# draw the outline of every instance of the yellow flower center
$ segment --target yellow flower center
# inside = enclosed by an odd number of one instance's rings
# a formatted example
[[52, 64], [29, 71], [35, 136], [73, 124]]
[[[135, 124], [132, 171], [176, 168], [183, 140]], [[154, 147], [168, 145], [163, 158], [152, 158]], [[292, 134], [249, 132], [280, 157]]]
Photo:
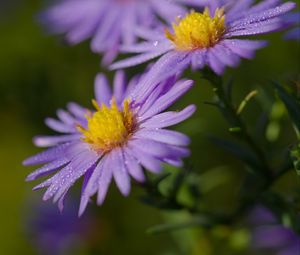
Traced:
[[119, 109], [114, 98], [113, 97], [110, 108], [103, 104], [102, 103], [101, 108], [94, 99], [93, 104], [97, 111], [89, 116], [86, 116], [88, 124], [86, 129], [81, 126], [78, 126], [78, 130], [85, 136], [82, 140], [92, 145], [93, 149], [106, 152], [110, 151], [116, 147], [121, 146], [126, 142], [134, 130], [136, 125], [135, 117], [130, 107], [129, 100], [125, 100], [122, 111]]
[[214, 17], [211, 17], [207, 7], [204, 12], [200, 13], [193, 11], [180, 20], [178, 20], [178, 24], [173, 24], [174, 35], [167, 29], [164, 35], [175, 44], [177, 49], [182, 51], [199, 49], [208, 48], [214, 46], [222, 37], [226, 30], [224, 10], [222, 9], [216, 9]]

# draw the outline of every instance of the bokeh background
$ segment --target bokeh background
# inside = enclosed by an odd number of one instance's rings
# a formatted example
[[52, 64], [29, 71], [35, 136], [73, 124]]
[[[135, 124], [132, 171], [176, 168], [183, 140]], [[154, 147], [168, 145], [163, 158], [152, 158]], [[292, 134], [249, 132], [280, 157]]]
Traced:
[[[46, 206], [56, 210], [55, 204], [40, 202], [42, 191], [32, 192], [33, 183], [25, 183], [24, 178], [33, 169], [23, 167], [21, 163], [23, 159], [39, 151], [32, 144], [32, 136], [39, 134], [52, 134], [44, 125], [44, 118], [48, 116], [54, 117], [57, 108], [62, 108], [70, 101], [75, 101], [90, 108], [93, 95], [93, 81], [97, 72], [107, 72], [101, 69], [99, 56], [91, 53], [88, 42], [70, 48], [61, 38], [47, 35], [37, 21], [36, 16], [43, 6], [43, 1], [31, 0], [0, 0], [0, 151], [1, 169], [0, 200], [0, 253], [10, 255], [25, 255], [48, 254], [39, 251], [36, 224], [42, 207]], [[184, 230], [156, 235], [149, 235], [146, 230], [155, 225], [165, 222], [177, 222], [189, 217], [186, 212], [162, 212], [140, 202], [140, 197], [144, 192], [140, 185], [135, 185], [130, 198], [123, 198], [114, 187], [111, 188], [105, 204], [100, 208], [90, 204], [86, 217], [79, 220], [84, 225], [84, 218], [88, 218], [88, 230], [81, 231], [79, 236], [75, 237], [73, 254], [91, 255], [96, 254], [114, 255], [123, 254], [139, 255], [216, 254], [249, 254], [241, 248], [244, 242], [233, 242], [225, 249], [224, 243], [213, 245], [221, 247], [218, 252], [209, 253], [209, 241], [203, 238], [199, 229]], [[206, 191], [206, 195], [201, 202], [208, 208], [220, 210], [229, 210], [235, 205], [244, 171], [240, 162], [210, 141], [207, 137], [212, 134], [216, 136], [229, 138], [228, 125], [214, 108], [203, 103], [211, 100], [213, 95], [210, 86], [200, 79], [199, 74], [191, 74], [196, 81], [196, 86], [180, 101], [172, 108], [179, 109], [191, 102], [197, 104], [199, 110], [192, 118], [176, 128], [190, 135], [192, 139], [192, 156], [189, 160], [193, 167], [204, 174], [199, 183]], [[250, 127], [254, 127], [259, 113], [264, 109], [268, 114], [275, 99], [270, 80], [295, 82], [299, 78], [300, 66], [300, 43], [282, 40], [282, 33], [264, 37], [270, 40], [270, 45], [257, 53], [257, 57], [252, 61], [243, 61], [240, 67], [234, 70], [227, 70], [226, 77], [235, 77], [234, 98], [237, 103], [251, 90], [256, 89], [260, 91], [259, 95], [245, 110], [244, 117]], [[279, 134], [275, 138], [257, 137], [261, 140], [266, 140], [265, 146], [276, 155], [274, 149], [291, 144], [296, 140], [287, 117], [283, 114], [280, 124]], [[275, 188], [285, 193], [293, 193], [300, 184], [292, 170], [282, 178]], [[72, 196], [68, 203], [75, 201], [73, 216], [77, 214], [79, 183], [71, 190]], [[129, 69], [129, 76], [143, 68]], [[230, 231], [220, 230], [225, 240]], [[50, 214], [44, 218], [53, 219], [54, 215]], [[54, 221], [53, 225], [57, 226], [62, 223]]]

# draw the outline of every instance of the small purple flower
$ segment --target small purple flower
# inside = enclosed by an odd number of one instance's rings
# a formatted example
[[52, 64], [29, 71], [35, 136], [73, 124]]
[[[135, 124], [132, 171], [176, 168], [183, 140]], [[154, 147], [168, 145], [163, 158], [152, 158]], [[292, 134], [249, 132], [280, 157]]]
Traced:
[[155, 30], [137, 29], [140, 37], [146, 40], [145, 42], [129, 45], [122, 45], [121, 50], [127, 53], [138, 53], [138, 55], [112, 64], [111, 69], [117, 69], [136, 65], [161, 56], [166, 63], [170, 64], [169, 58], [178, 63], [177, 72], [191, 64], [193, 70], [202, 69], [206, 64], [216, 73], [220, 75], [224, 72], [226, 66], [236, 67], [239, 63], [241, 58], [245, 58], [249, 59], [253, 58], [256, 50], [265, 46], [266, 41], [257, 41], [246, 39], [239, 39], [242, 37], [267, 33], [280, 30], [286, 25], [280, 17], [295, 7], [295, 3], [291, 2], [287, 2], [279, 5], [280, 1], [274, 0], [264, 0], [253, 6], [253, 0], [236, 0], [232, 1], [218, 0], [211, 0], [203, 13], [192, 11], [184, 17], [176, 21], [171, 28], [163, 30]]
[[95, 218], [90, 214], [78, 219], [77, 212], [75, 204], [72, 199], [62, 214], [60, 213], [57, 208], [50, 205], [43, 205], [39, 204], [34, 206], [34, 212], [30, 213], [27, 230], [32, 238], [33, 244], [42, 255], [56, 255], [69, 253], [79, 248], [80, 244], [82, 244], [91, 236], [95, 222]]
[[269, 254], [269, 252], [273, 252], [270, 254], [283, 255], [294, 255], [300, 253], [300, 237], [291, 230], [279, 224], [274, 215], [267, 209], [263, 207], [257, 207], [251, 214], [248, 220], [251, 225], [252, 230], [252, 234], [251, 247], [254, 251], [258, 252], [265, 252], [261, 254]]
[[300, 41], [300, 12], [295, 12], [297, 13], [292, 13], [286, 16], [286, 22], [292, 25], [293, 27], [290, 31], [285, 34], [285, 39], [289, 40], [293, 40]]
[[163, 162], [177, 167], [182, 165], [181, 158], [189, 156], [189, 151], [186, 147], [190, 141], [186, 135], [165, 128], [181, 122], [191, 116], [195, 110], [195, 106], [191, 105], [178, 112], [169, 111], [163, 112], [167, 108], [192, 87], [193, 82], [189, 80], [181, 80], [177, 82], [175, 76], [163, 80], [157, 80], [151, 71], [139, 77], [133, 78], [126, 88], [124, 74], [121, 70], [114, 78], [114, 88], [112, 92], [104, 75], [100, 74], [96, 77], [95, 88], [95, 94], [96, 100], [92, 100], [97, 111], [92, 112], [74, 103], [68, 104], [68, 111], [60, 110], [57, 113], [59, 120], [48, 118], [45, 124], [62, 135], [35, 137], [34, 142], [37, 146], [50, 148], [24, 161], [24, 165], [45, 164], [27, 177], [28, 181], [50, 174], [54, 175], [33, 189], [48, 188], [43, 197], [44, 201], [53, 198], [54, 202], [58, 202], [59, 207], [62, 211], [64, 198], [69, 189], [80, 178], [84, 176], [79, 214], [83, 213], [91, 196], [98, 193], [97, 204], [102, 205], [111, 181], [114, 179], [121, 193], [126, 197], [130, 191], [130, 175], [139, 182], [145, 181], [142, 166], [154, 173], [161, 172]]
[[91, 47], [94, 52], [100, 53], [104, 53], [103, 64], [107, 66], [117, 56], [120, 43], [130, 45], [136, 41], [135, 29], [137, 25], [149, 29], [162, 23], [161, 19], [168, 23], [179, 15], [186, 13], [185, 4], [194, 5], [199, 5], [197, 0], [62, 0], [45, 11], [41, 16], [41, 21], [48, 27], [51, 32], [65, 34], [67, 41], [72, 44], [76, 44], [91, 37]]

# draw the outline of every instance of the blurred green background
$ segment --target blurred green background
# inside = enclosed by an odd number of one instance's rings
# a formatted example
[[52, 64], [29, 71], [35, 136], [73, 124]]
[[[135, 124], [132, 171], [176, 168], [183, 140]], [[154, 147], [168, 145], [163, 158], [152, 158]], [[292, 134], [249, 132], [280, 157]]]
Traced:
[[[32, 209], [32, 205], [41, 199], [42, 192], [31, 192], [34, 183], [25, 183], [24, 179], [33, 168], [24, 168], [21, 164], [23, 159], [39, 151], [32, 144], [31, 139], [35, 134], [52, 134], [44, 125], [44, 118], [48, 116], [54, 117], [56, 109], [64, 107], [68, 101], [74, 101], [90, 108], [93, 95], [93, 80], [96, 74], [101, 71], [99, 56], [90, 53], [88, 41], [72, 48], [65, 45], [62, 40], [55, 36], [47, 36], [34, 18], [42, 6], [41, 1], [6, 1], [0, 0], [0, 11], [0, 114], [1, 118], [0, 133], [1, 182], [0, 189], [0, 253], [10, 255], [33, 255], [37, 253], [26, 227], [26, 220]], [[130, 198], [123, 198], [113, 186], [110, 190], [106, 203], [99, 209], [93, 204], [87, 209], [94, 211], [98, 217], [95, 223], [96, 234], [81, 247], [77, 254], [111, 254], [152, 255], [193, 254], [206, 255], [205, 250], [208, 244], [201, 236], [201, 230], [189, 230], [179, 231], [173, 234], [150, 235], [145, 232], [151, 226], [168, 221], [179, 221], [189, 216], [182, 212], [178, 213], [173, 212], [163, 213], [139, 202], [139, 197], [144, 191], [136, 185]], [[217, 187], [209, 188], [204, 202], [208, 208], [223, 210], [233, 207], [239, 191], [240, 180], [244, 172], [241, 163], [212, 143], [207, 137], [210, 133], [222, 137], [229, 137], [228, 127], [216, 109], [203, 103], [212, 99], [211, 87], [199, 79], [197, 72], [192, 77], [197, 80], [195, 87], [179, 102], [172, 108], [179, 109], [192, 102], [198, 105], [198, 111], [192, 118], [176, 128], [190, 135], [192, 139], [192, 156], [190, 160], [194, 167], [207, 174], [207, 182], [202, 185], [209, 186], [209, 180], [221, 180]], [[299, 78], [300, 66], [300, 52], [299, 43], [282, 40], [282, 33], [264, 37], [270, 40], [270, 46], [259, 51], [253, 61], [243, 61], [238, 69], [227, 71], [226, 76], [235, 78], [234, 98], [237, 103], [251, 90], [259, 88], [259, 91], [269, 91], [272, 99], [270, 80], [288, 81], [293, 82]], [[265, 145], [271, 149], [279, 144], [286, 145], [293, 143], [295, 138], [290, 124], [284, 124], [276, 142]], [[256, 100], [247, 107], [244, 114], [249, 125], [254, 127], [257, 116], [261, 110], [261, 100]], [[299, 183], [292, 172], [283, 177], [280, 189], [285, 192], [292, 192]], [[130, 69], [130, 75], [143, 69]], [[288, 123], [284, 116], [282, 123]]]

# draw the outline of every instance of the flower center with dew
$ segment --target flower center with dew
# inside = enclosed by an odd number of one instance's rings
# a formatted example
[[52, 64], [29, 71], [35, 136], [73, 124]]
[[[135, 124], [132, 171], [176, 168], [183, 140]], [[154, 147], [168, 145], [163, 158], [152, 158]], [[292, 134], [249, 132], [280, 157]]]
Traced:
[[124, 145], [132, 134], [136, 126], [135, 116], [130, 108], [130, 104], [129, 100], [125, 100], [123, 105], [123, 109], [120, 110], [117, 105], [116, 100], [113, 98], [111, 102], [111, 106], [109, 107], [102, 103], [101, 108], [94, 99], [93, 104], [97, 111], [94, 113], [86, 116], [88, 124], [86, 129], [81, 126], [78, 126], [78, 130], [85, 136], [82, 140], [92, 145], [92, 148], [97, 151], [102, 151], [107, 152], [117, 147]]
[[177, 22], [178, 24], [173, 23], [173, 29], [174, 33], [172, 33], [168, 30], [165, 31], [165, 36], [174, 43], [178, 50], [186, 51], [200, 49], [208, 48], [213, 46], [220, 41], [225, 32], [226, 28], [225, 21], [224, 9], [217, 9], [215, 12], [214, 17], [211, 17], [210, 13], [208, 8], [205, 8], [205, 12], [201, 13], [193, 11]]

